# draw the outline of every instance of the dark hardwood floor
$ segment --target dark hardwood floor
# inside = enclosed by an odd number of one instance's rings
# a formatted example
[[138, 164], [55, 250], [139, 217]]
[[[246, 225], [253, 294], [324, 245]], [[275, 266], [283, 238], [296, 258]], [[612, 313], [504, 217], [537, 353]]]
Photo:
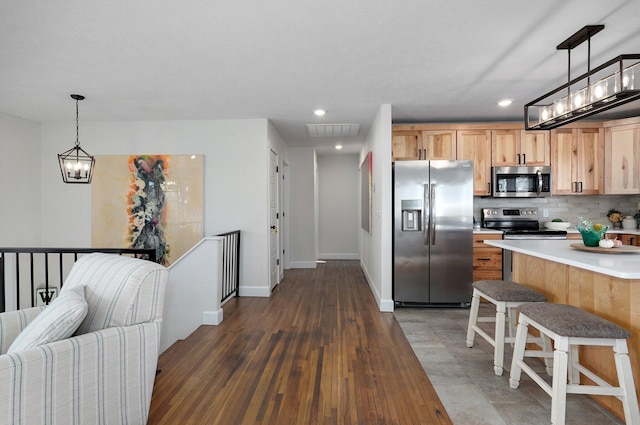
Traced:
[[175, 344], [160, 356], [158, 368], [162, 371], [156, 378], [148, 424], [225, 424], [306, 424], [452, 424], [447, 414], [393, 314], [379, 312], [358, 261], [331, 261], [312, 269], [291, 269], [270, 298], [236, 298], [224, 305], [224, 321], [218, 326], [202, 326], [186, 339]]

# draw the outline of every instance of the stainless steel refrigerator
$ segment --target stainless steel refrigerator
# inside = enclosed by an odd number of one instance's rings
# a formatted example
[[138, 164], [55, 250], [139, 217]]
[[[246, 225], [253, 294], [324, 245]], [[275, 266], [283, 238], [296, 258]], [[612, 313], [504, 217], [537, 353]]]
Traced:
[[471, 299], [472, 286], [473, 202], [473, 172], [472, 161], [423, 160], [419, 161], [396, 161], [394, 165], [394, 187], [393, 296], [397, 306], [422, 304], [467, 306]]

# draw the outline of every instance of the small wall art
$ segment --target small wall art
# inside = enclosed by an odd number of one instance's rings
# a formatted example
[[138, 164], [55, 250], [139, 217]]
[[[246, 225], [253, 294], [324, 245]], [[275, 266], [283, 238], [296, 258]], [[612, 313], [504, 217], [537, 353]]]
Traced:
[[372, 208], [372, 153], [368, 152], [363, 161], [360, 168], [361, 182], [361, 227], [368, 232], [371, 233]]

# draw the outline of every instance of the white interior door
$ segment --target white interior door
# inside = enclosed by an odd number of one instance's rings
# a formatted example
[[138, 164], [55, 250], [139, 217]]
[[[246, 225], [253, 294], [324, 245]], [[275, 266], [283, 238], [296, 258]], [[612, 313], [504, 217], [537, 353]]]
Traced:
[[270, 149], [269, 182], [269, 205], [270, 227], [270, 240], [269, 244], [270, 254], [270, 287], [272, 291], [279, 282], [280, 272], [279, 257], [279, 239], [278, 235], [279, 223], [278, 198], [279, 200], [278, 191], [279, 184], [278, 173], [278, 155]]

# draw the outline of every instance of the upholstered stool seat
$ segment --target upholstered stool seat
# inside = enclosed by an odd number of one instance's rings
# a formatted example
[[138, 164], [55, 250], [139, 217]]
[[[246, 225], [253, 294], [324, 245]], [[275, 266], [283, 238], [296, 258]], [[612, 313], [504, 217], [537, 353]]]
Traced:
[[[519, 308], [520, 312], [510, 376], [510, 384], [513, 389], [518, 387], [522, 370], [526, 373], [552, 397], [551, 424], [561, 425], [565, 423], [567, 393], [604, 395], [615, 396], [621, 400], [627, 424], [640, 424], [640, 416], [626, 340], [631, 336], [627, 330], [600, 317], [573, 306], [561, 304], [524, 303]], [[554, 370], [551, 386], [524, 361], [524, 357], [537, 357], [540, 353], [526, 350], [529, 325], [554, 341], [553, 360]], [[618, 378], [618, 386], [614, 387], [603, 379], [579, 363], [578, 346], [612, 346]], [[580, 373], [589, 378], [596, 385], [580, 385]]]
[[[515, 282], [502, 280], [481, 280], [473, 283], [473, 293], [466, 341], [469, 348], [473, 347], [476, 332], [494, 346], [494, 372], [498, 375], [502, 375], [504, 359], [504, 345], [515, 341], [514, 337], [515, 325], [515, 308], [526, 302], [545, 302], [546, 298], [543, 294]], [[496, 311], [495, 317], [478, 317], [481, 297], [495, 305]], [[477, 325], [483, 322], [495, 322], [495, 330], [493, 338]], [[509, 335], [505, 338], [505, 326], [507, 316], [509, 320]]]

